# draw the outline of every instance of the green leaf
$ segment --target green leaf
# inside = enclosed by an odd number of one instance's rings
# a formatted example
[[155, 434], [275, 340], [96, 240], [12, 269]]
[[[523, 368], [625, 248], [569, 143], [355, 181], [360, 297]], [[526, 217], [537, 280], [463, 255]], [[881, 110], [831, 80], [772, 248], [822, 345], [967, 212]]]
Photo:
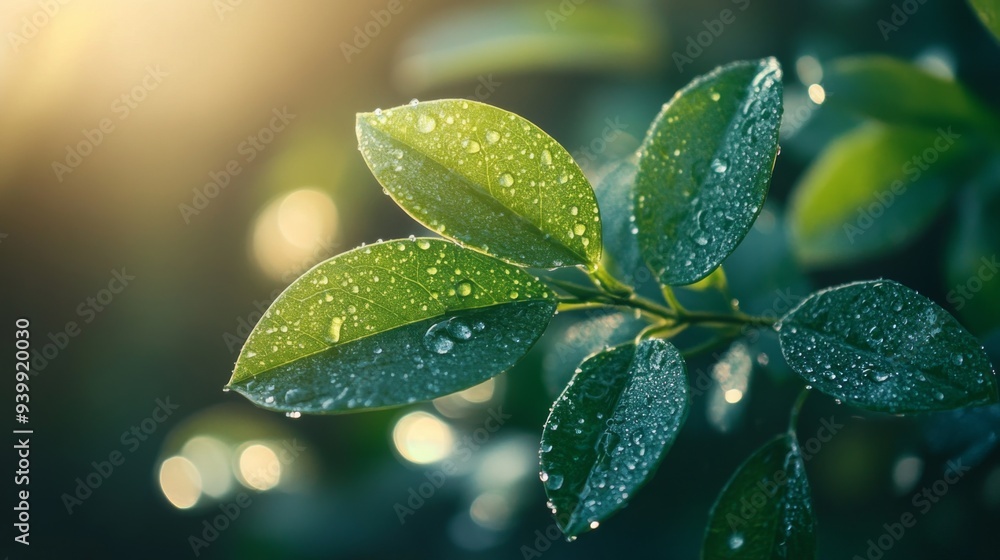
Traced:
[[595, 528], [601, 522], [626, 505], [628, 499], [649, 479], [672, 444], [687, 414], [688, 401], [684, 362], [676, 348], [662, 339], [649, 339], [636, 345], [630, 343], [595, 354], [583, 362], [567, 387], [554, 404], [544, 429], [541, 442], [541, 476], [558, 525], [567, 536], [574, 536]]
[[916, 413], [990, 404], [998, 401], [996, 378], [990, 361], [979, 342], [945, 311], [927, 298], [893, 281], [879, 280], [846, 284], [813, 294], [783, 318], [777, 327], [783, 355], [791, 368], [820, 391], [848, 404], [869, 410], [896, 413]]
[[635, 232], [633, 201], [634, 186], [637, 166], [633, 159], [626, 159], [608, 166], [603, 174], [595, 181], [594, 188], [601, 211], [603, 226], [604, 249], [603, 254], [604, 264], [621, 273], [628, 282], [640, 275], [648, 279], [648, 272], [644, 274], [640, 271], [645, 270], [646, 266], [640, 253]]
[[698, 78], [677, 93], [656, 118], [641, 148], [636, 184], [636, 219], [640, 246], [644, 259], [662, 283], [670, 285], [690, 284], [705, 277], [720, 265], [746, 235], [763, 205], [778, 148], [778, 130], [782, 112], [781, 68], [774, 58], [730, 64]]
[[825, 105], [839, 107], [889, 123], [931, 127], [958, 127], [962, 129], [977, 127], [994, 135], [998, 122], [994, 114], [957, 82], [936, 76], [911, 63], [884, 55], [840, 58], [830, 63], [824, 71], [823, 86], [826, 92]]
[[743, 463], [726, 485], [713, 507], [702, 551], [702, 559], [717, 559], [765, 560], [790, 558], [808, 560], [816, 557], [815, 523], [813, 516], [809, 486], [800, 449], [792, 436], [782, 435], [765, 444]]
[[331, 413], [396, 406], [448, 394], [474, 385], [507, 369], [523, 356], [544, 331], [556, 308], [555, 297], [539, 280], [510, 265], [439, 239], [415, 239], [384, 242], [356, 249], [319, 264], [299, 278], [278, 297], [252, 331], [239, 356], [229, 386], [267, 409], [308, 413]]
[[449, 85], [461, 84], [482, 99], [489, 96], [508, 79], [519, 73], [536, 72], [548, 75], [561, 71], [615, 73], [649, 72], [663, 55], [662, 45], [666, 42], [664, 26], [658, 24], [656, 11], [650, 6], [624, 5], [579, 4], [573, 7], [572, 17], [565, 17], [556, 10], [539, 10], [537, 5], [511, 2], [500, 5], [465, 4], [436, 14], [411, 32], [400, 48], [399, 61], [394, 68], [394, 76], [401, 91], [425, 91]]
[[794, 189], [789, 204], [789, 225], [794, 250], [801, 263], [814, 266], [833, 265], [872, 257], [899, 247], [921, 234], [940, 212], [951, 193], [949, 167], [962, 153], [963, 145], [957, 135], [909, 128], [870, 124], [848, 133], [833, 141], [805, 173]]
[[996, 0], [970, 0], [969, 2], [979, 18], [990, 31], [996, 39], [1000, 40], [1000, 1]]
[[595, 266], [601, 259], [601, 222], [595, 195], [587, 179], [567, 151], [535, 125], [514, 114], [488, 105], [471, 101], [453, 99], [418, 103], [356, 116], [359, 148], [371, 170], [393, 199], [416, 220], [444, 236], [514, 264], [545, 268], [586, 264]]

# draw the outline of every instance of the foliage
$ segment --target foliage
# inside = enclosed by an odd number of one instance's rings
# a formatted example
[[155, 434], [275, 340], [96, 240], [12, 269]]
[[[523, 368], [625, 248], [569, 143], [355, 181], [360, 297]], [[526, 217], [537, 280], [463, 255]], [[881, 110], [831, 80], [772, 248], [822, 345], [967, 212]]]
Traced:
[[[607, 308], [633, 310], [646, 324], [633, 340], [586, 357], [552, 408], [540, 442], [541, 476], [559, 527], [571, 538], [595, 528], [624, 506], [653, 474], [684, 425], [689, 403], [684, 359], [739, 336], [743, 326], [775, 327], [787, 363], [805, 384], [857, 408], [899, 414], [952, 409], [998, 402], [996, 374], [978, 342], [941, 307], [889, 279], [854, 283], [817, 292], [777, 321], [745, 314], [735, 302], [726, 312], [690, 310], [680, 305], [672, 289], [700, 281], [698, 289], [724, 291], [727, 282], [720, 266], [748, 232], [763, 205], [777, 153], [782, 104], [781, 67], [771, 58], [727, 65], [697, 79], [676, 94], [655, 119], [634, 162], [624, 162], [606, 177], [602, 198], [615, 200], [602, 215], [593, 187], [564, 148], [526, 119], [492, 106], [465, 100], [430, 101], [357, 115], [360, 152], [387, 193], [415, 219], [447, 239], [398, 239], [362, 247], [321, 263], [293, 283], [272, 305], [244, 345], [229, 385], [259, 406], [289, 413], [335, 413], [399, 405], [450, 394], [505, 371], [527, 353], [558, 309]], [[738, 469], [716, 502], [703, 547], [706, 558], [815, 557], [814, 523], [807, 479], [794, 430], [806, 391], [792, 407], [789, 430], [763, 446]], [[877, 103], [872, 115], [893, 123], [857, 132], [872, 159], [851, 173], [858, 178], [874, 177], [912, 144], [920, 146], [928, 133], [901, 127], [914, 114], [933, 125], [950, 116]], [[844, 211], [821, 199], [839, 180], [837, 165], [827, 162], [811, 174], [795, 220], [800, 239], [818, 239], [810, 250], [823, 258], [844, 253], [816, 229], [843, 221]], [[744, 524], [729, 522], [744, 492], [778, 472], [764, 506]], [[663, 299], [642, 297], [611, 271], [647, 266], [659, 282]], [[710, 334], [704, 343], [678, 350], [674, 338], [691, 327]], [[833, 162], [860, 157], [852, 146], [831, 147]], [[574, 266], [584, 284], [541, 270]], [[953, 112], [977, 105], [956, 92]], [[872, 105], [867, 96], [859, 96], [859, 106]], [[632, 201], [634, 221], [622, 201]], [[858, 201], [871, 191], [859, 186]]]

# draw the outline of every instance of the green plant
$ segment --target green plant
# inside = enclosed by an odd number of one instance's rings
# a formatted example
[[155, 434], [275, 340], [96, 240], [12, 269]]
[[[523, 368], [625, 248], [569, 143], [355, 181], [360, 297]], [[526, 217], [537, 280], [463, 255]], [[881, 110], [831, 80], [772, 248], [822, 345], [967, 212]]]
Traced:
[[[900, 414], [952, 409], [998, 402], [996, 375], [980, 343], [935, 303], [890, 279], [853, 283], [814, 293], [777, 322], [743, 313], [736, 302], [722, 312], [686, 309], [672, 289], [695, 283], [725, 292], [722, 263], [748, 232], [762, 208], [777, 154], [782, 105], [781, 69], [774, 58], [729, 64], [697, 79], [678, 92], [655, 119], [637, 155], [613, 173], [634, 205], [634, 222], [603, 223], [593, 188], [565, 149], [528, 120], [489, 105], [462, 100], [431, 101], [357, 115], [357, 135], [363, 157], [388, 194], [415, 219], [448, 239], [411, 238], [366, 245], [317, 265], [282, 292], [249, 336], [228, 386], [263, 408], [290, 413], [339, 413], [404, 405], [465, 389], [507, 370], [533, 346], [557, 311], [609, 307], [634, 310], [647, 324], [632, 342], [603, 350], [585, 360], [552, 408], [541, 438], [541, 476], [558, 525], [570, 538], [593, 529], [626, 504], [653, 474], [684, 424], [689, 404], [684, 358], [738, 337], [746, 325], [776, 329], [785, 359], [806, 385], [854, 407]], [[815, 536], [808, 484], [795, 432], [798, 415], [808, 391], [792, 405], [788, 430], [759, 449], [737, 470], [714, 506], [703, 548], [706, 557], [815, 557]], [[736, 531], [730, 521], [747, 489], [778, 470], [784, 473], [765, 504]], [[643, 297], [612, 272], [646, 266], [660, 285], [663, 299]], [[693, 327], [705, 334], [703, 342], [679, 351], [669, 340]], [[582, 284], [540, 269], [577, 268]]]

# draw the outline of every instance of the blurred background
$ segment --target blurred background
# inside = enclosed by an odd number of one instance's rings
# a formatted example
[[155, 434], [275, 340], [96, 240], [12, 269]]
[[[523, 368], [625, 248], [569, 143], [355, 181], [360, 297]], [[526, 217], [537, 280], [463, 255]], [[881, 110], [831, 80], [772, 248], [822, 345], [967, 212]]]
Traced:
[[[732, 472], [751, 451], [782, 429], [799, 383], [789, 377], [773, 336], [752, 331], [744, 341], [690, 363], [694, 405], [686, 427], [650, 484], [602, 528], [568, 544], [555, 530], [538, 477], [538, 441], [549, 406], [584, 355], [635, 332], [630, 314], [560, 315], [538, 346], [516, 369], [462, 393], [401, 409], [345, 416], [291, 418], [257, 409], [238, 395], [222, 391], [246, 334], [280, 290], [315, 263], [365, 242], [427, 233], [387, 199], [355, 149], [354, 113], [425, 98], [462, 97], [497, 105], [534, 121], [564, 145], [596, 184], [619, 159], [633, 153], [662, 104], [691, 79], [729, 61], [776, 55], [785, 71], [785, 119], [769, 202], [752, 233], [725, 265], [731, 289], [748, 311], [780, 315], [816, 287], [884, 276], [911, 286], [958, 315], [1000, 364], [1000, 283], [976, 272], [999, 250], [996, 152], [975, 155], [977, 173], [942, 173], [930, 207], [918, 225], [865, 254], [818, 260], [783, 219], [811, 164], [868, 119], [830, 106], [823, 76], [829, 62], [846, 55], [886, 53], [964, 87], [993, 111], [1000, 110], [999, 46], [965, 2], [869, 0], [549, 0], [536, 2], [424, 0], [284, 1], [5, 0], [0, 9], [0, 330], [12, 341], [15, 317], [32, 320], [31, 548], [10, 544], [8, 557], [219, 558], [518, 558], [697, 557], [712, 502]], [[819, 558], [879, 557], [868, 549], [905, 512], [917, 512], [918, 528], [893, 541], [886, 558], [996, 558], [1000, 517], [1000, 407], [906, 418], [862, 413], [815, 394], [803, 412], [800, 434], [805, 443], [830, 419], [844, 427], [812, 450], [807, 465], [818, 521]], [[956, 459], [973, 468], [925, 513], [911, 501]]]

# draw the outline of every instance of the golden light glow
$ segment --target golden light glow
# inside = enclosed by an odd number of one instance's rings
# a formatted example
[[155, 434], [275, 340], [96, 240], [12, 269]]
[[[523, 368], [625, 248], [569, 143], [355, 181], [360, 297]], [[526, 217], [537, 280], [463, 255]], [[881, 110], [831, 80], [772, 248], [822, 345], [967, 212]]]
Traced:
[[287, 276], [299, 272], [325, 257], [336, 239], [339, 227], [339, 219], [336, 206], [331, 198], [321, 191], [307, 188], [294, 191], [269, 202], [256, 218], [251, 236], [251, 252], [255, 262], [264, 273], [275, 280], [287, 280]]
[[824, 103], [826, 96], [825, 90], [819, 83], [815, 83], [809, 86], [808, 91], [809, 98], [817, 105]]
[[739, 389], [730, 389], [725, 392], [724, 397], [727, 403], [734, 404], [740, 401], [743, 397], [743, 392]]
[[243, 485], [257, 490], [265, 491], [273, 488], [280, 483], [282, 467], [278, 457], [272, 448], [264, 444], [256, 443], [247, 446], [240, 454], [238, 464], [240, 480]]
[[159, 484], [164, 495], [173, 506], [179, 509], [187, 509], [196, 505], [201, 496], [202, 490], [202, 481], [198, 470], [192, 462], [183, 456], [174, 456], [165, 460], [161, 465], [159, 473]]
[[433, 404], [440, 413], [450, 418], [458, 418], [464, 416], [478, 405], [490, 402], [496, 393], [497, 385], [496, 380], [492, 378], [482, 383], [459, 392], [434, 399]]
[[202, 483], [202, 490], [205, 494], [214, 498], [219, 498], [228, 493], [232, 486], [233, 478], [230, 466], [230, 448], [225, 443], [213, 437], [203, 435], [194, 437], [185, 443], [181, 450], [181, 456], [189, 460], [199, 473]]
[[820, 82], [823, 77], [823, 70], [819, 61], [814, 56], [806, 55], [798, 58], [795, 65], [796, 69], [796, 73], [800, 81], [804, 84], [810, 84]]
[[501, 494], [494, 492], [488, 492], [480, 495], [473, 501], [470, 507], [470, 517], [479, 525], [488, 529], [499, 530], [503, 529], [508, 525], [512, 513], [512, 509], [507, 497]]
[[418, 464], [427, 464], [442, 460], [450, 453], [454, 443], [454, 438], [451, 428], [444, 422], [435, 416], [425, 412], [419, 411], [410, 413], [402, 417], [396, 424], [393, 430], [393, 441], [398, 452], [405, 460]]

